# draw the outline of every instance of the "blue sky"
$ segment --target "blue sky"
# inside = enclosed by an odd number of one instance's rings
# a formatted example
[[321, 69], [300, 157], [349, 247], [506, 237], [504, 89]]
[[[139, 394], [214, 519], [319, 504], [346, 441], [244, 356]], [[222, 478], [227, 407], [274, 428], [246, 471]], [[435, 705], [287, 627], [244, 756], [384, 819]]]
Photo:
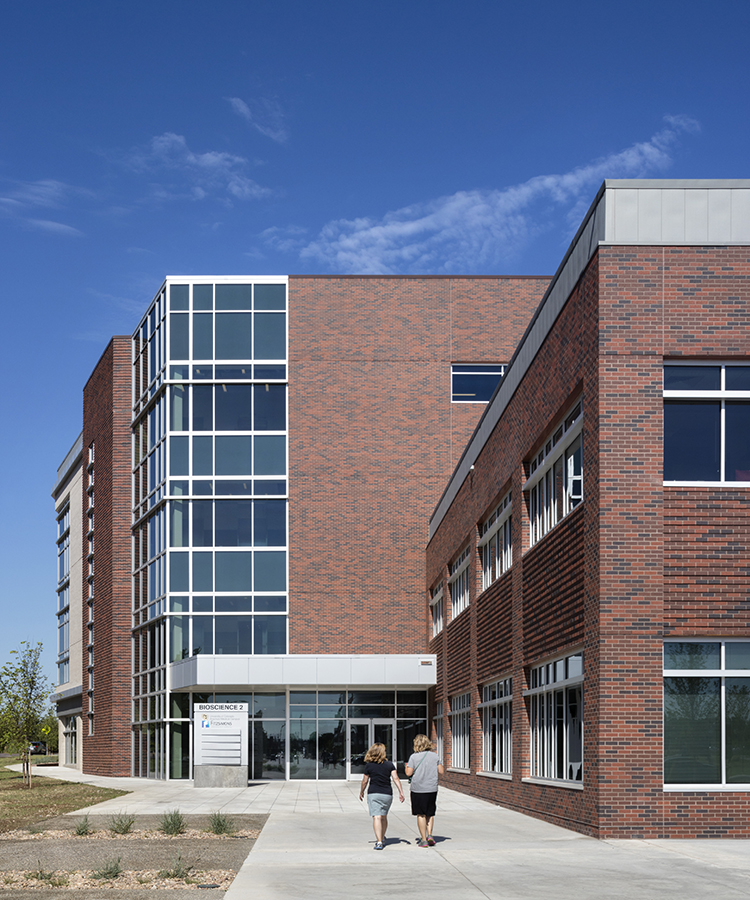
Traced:
[[130, 332], [166, 274], [408, 273], [552, 274], [604, 177], [748, 178], [750, 70], [746, 50], [750, 5], [736, 2], [595, 2], [518, 4], [492, 0], [391, 0], [311, 3], [292, 0], [41, 2], [0, 4], [0, 216], [4, 345], [0, 598], [5, 616], [0, 641], [0, 664], [21, 640], [42, 640], [51, 677], [55, 658], [55, 524], [50, 493], [56, 469], [80, 429], [83, 384], [112, 334]]

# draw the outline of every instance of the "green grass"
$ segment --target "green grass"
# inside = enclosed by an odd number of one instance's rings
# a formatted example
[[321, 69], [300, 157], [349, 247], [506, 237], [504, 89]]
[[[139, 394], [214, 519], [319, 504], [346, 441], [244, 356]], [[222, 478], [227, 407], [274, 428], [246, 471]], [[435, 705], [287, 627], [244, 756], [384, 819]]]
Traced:
[[177, 808], [164, 814], [161, 818], [159, 829], [162, 833], [169, 835], [178, 835], [183, 833], [186, 829], [186, 822], [184, 816]]
[[[10, 770], [4, 767], [21, 761], [17, 758], [4, 758], [0, 767], [0, 833], [13, 830], [28, 829], [37, 826], [45, 820], [123, 795], [129, 792], [46, 778], [36, 775], [32, 776], [32, 785], [30, 789], [23, 785], [21, 773]], [[35, 759], [48, 759], [40, 756]]]
[[92, 873], [93, 877], [100, 880], [112, 880], [118, 877], [123, 871], [121, 864], [121, 858], [117, 858], [116, 860], [111, 860], [107, 862], [101, 867]]
[[110, 818], [109, 830], [114, 834], [120, 834], [122, 835], [130, 833], [135, 823], [136, 817], [131, 814], [126, 814], [122, 813], [113, 814]]
[[235, 827], [230, 818], [220, 811], [216, 811], [211, 814], [207, 831], [219, 835], [229, 835], [234, 833]]

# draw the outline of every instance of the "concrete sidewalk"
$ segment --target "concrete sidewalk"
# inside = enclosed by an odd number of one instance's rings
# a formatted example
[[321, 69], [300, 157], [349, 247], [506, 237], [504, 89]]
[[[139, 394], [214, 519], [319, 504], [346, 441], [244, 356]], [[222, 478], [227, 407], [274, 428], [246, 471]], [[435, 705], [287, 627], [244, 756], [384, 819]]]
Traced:
[[42, 767], [37, 774], [132, 790], [131, 794], [89, 808], [100, 814], [119, 810], [149, 815], [178, 807], [185, 815], [220, 810], [226, 813], [270, 813], [269, 820], [225, 897], [230, 900], [307, 900], [361, 897], [371, 900], [408, 896], [410, 900], [432, 900], [444, 896], [454, 900], [603, 900], [704, 900], [715, 895], [727, 900], [750, 897], [750, 840], [598, 841], [450, 790], [440, 790], [435, 832], [437, 847], [422, 850], [416, 846], [417, 831], [407, 803], [392, 807], [386, 849], [374, 852], [374, 837], [366, 807], [358, 801], [358, 784], [350, 782], [266, 782], [239, 789], [194, 789], [191, 784], [83, 776], [62, 768]]

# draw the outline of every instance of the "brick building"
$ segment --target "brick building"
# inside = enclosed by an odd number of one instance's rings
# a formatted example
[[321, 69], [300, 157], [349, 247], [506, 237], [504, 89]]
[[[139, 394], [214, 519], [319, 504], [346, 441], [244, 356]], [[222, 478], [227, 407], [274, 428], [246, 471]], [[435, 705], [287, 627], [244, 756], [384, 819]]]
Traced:
[[[130, 338], [114, 337], [85, 387], [80, 466], [81, 552], [86, 576], [58, 615], [78, 622], [84, 639], [76, 680], [81, 728], [79, 763], [86, 772], [166, 778], [192, 778], [192, 706], [198, 702], [247, 702], [251, 711], [249, 778], [344, 778], [360, 772], [362, 752], [377, 736], [401, 764], [409, 756], [412, 734], [428, 729], [428, 689], [435, 684], [435, 665], [424, 635], [424, 546], [428, 517], [546, 288], [549, 278], [459, 277], [232, 277], [166, 278]], [[67, 695], [62, 684], [58, 697], [61, 722]]]
[[598, 837], [750, 837], [750, 256], [750, 182], [605, 182], [574, 239], [431, 517], [427, 555], [428, 647], [438, 660], [433, 723], [447, 766], [445, 784]]

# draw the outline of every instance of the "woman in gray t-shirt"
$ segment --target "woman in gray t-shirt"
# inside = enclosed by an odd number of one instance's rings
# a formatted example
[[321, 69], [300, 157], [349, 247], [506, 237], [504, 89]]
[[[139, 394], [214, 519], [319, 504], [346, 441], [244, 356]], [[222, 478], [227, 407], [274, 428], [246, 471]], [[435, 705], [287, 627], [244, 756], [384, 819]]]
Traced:
[[438, 786], [438, 775], [444, 774], [444, 768], [437, 755], [432, 748], [432, 743], [426, 735], [420, 734], [413, 739], [414, 752], [410, 757], [405, 768], [406, 775], [411, 777], [411, 798], [412, 814], [417, 817], [420, 836], [419, 847], [426, 848], [435, 844], [432, 834], [433, 830]]

